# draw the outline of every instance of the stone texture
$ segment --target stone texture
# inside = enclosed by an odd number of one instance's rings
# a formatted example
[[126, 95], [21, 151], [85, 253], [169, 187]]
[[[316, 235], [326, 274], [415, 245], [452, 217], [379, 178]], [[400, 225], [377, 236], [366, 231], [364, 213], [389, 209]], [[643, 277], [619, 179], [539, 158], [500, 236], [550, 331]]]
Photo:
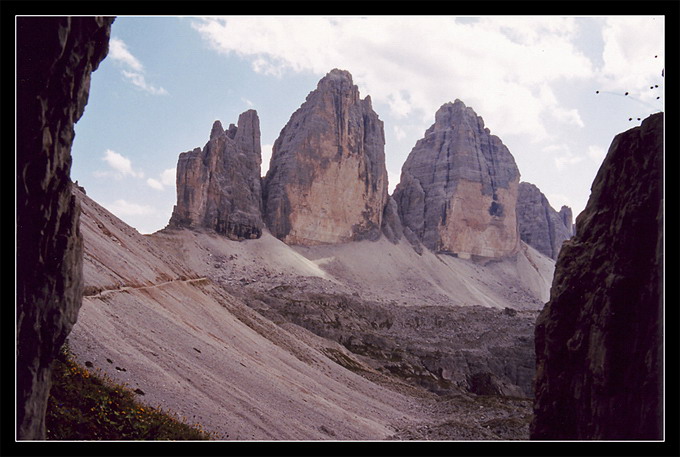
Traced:
[[203, 149], [198, 148], [180, 154], [177, 167], [177, 202], [168, 226], [172, 227], [207, 228], [236, 240], [260, 238], [263, 229], [260, 171], [261, 155], [259, 119], [255, 110], [249, 110], [239, 115], [238, 126], [231, 124], [225, 132], [219, 120], [215, 121], [212, 127], [209, 140]]
[[565, 242], [558, 258], [549, 301], [537, 320], [535, 335], [537, 361], [535, 414], [531, 429], [532, 439], [622, 440], [627, 439], [662, 439], [662, 400], [663, 216], [663, 112], [645, 119], [641, 125], [616, 136], [593, 183], [588, 204], [576, 221], [577, 235]]
[[491, 135], [481, 117], [459, 100], [441, 106], [435, 116], [435, 122], [413, 148], [402, 168], [401, 180], [394, 193], [402, 223], [428, 248], [436, 252], [452, 253], [465, 258], [473, 256], [499, 258], [515, 254], [520, 246], [515, 209], [519, 179], [519, 173], [513, 157], [498, 137]]
[[384, 209], [382, 223], [382, 231], [386, 238], [396, 245], [404, 235], [403, 227], [399, 217], [397, 203], [390, 195]]
[[289, 244], [313, 245], [339, 243], [380, 237], [384, 206], [387, 202], [387, 176], [384, 153], [384, 130], [382, 122], [372, 108], [370, 96], [362, 100], [349, 72], [335, 69], [321, 79], [316, 90], [310, 93], [303, 104], [293, 115], [274, 144], [270, 168], [264, 181], [263, 195], [266, 224], [273, 235]]
[[571, 236], [575, 235], [575, 231], [573, 221], [573, 214], [571, 208], [567, 206], [563, 205], [558, 213], [563, 224], [567, 229]]
[[45, 414], [51, 381], [51, 365], [77, 318], [82, 298], [82, 238], [78, 227], [79, 209], [70, 189], [71, 148], [74, 136], [73, 125], [83, 114], [89, 95], [90, 76], [108, 52], [108, 43], [112, 18], [17, 17], [17, 33], [17, 163], [16, 201], [17, 205], [17, 300], [16, 307], [17, 350], [16, 354], [17, 382], [17, 435], [19, 439], [45, 439]]
[[553, 259], [557, 259], [562, 243], [573, 235], [572, 216], [570, 207], [563, 206], [559, 213], [552, 208], [544, 194], [534, 185], [526, 182], [520, 182], [519, 187], [517, 206], [517, 215], [521, 240], [533, 247], [545, 255]]

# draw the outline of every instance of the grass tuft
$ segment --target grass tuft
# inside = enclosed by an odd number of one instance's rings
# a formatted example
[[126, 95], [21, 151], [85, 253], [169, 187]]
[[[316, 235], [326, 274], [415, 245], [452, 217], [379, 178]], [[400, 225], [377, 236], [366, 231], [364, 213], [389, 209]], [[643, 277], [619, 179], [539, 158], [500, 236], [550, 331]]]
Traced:
[[65, 344], [54, 364], [51, 390], [46, 413], [47, 438], [51, 440], [206, 440], [214, 438], [212, 434], [204, 430], [199, 424], [189, 425], [170, 412], [140, 404], [135, 399], [135, 393], [125, 386], [116, 383], [101, 373], [93, 373], [76, 363]]

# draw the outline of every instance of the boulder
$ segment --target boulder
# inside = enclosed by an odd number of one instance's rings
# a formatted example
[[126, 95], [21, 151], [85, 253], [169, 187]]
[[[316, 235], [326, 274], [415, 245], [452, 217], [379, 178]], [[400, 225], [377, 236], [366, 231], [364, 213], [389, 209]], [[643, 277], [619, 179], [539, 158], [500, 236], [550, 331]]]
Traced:
[[362, 98], [348, 71], [334, 69], [318, 82], [317, 89], [310, 93], [304, 103], [291, 117], [274, 144], [269, 170], [264, 180], [263, 198], [266, 224], [273, 235], [289, 244], [311, 245], [340, 243], [365, 239], [376, 239], [380, 236], [384, 209], [387, 202], [387, 173], [385, 165], [383, 123], [372, 109], [370, 97]]

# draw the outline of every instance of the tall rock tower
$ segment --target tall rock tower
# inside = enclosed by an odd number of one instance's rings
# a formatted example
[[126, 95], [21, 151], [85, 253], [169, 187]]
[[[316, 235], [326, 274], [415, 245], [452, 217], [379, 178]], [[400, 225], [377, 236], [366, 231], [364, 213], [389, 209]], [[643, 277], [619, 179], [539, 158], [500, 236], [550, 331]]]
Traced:
[[459, 100], [441, 106], [435, 116], [435, 122], [413, 148], [402, 168], [401, 180], [394, 193], [405, 232], [411, 231], [425, 246], [434, 251], [455, 254], [464, 259], [473, 256], [500, 258], [516, 253], [519, 246], [519, 238], [516, 214], [516, 205], [520, 175], [513, 157], [498, 137], [491, 135], [481, 117]]
[[335, 69], [327, 74], [291, 118], [274, 144], [270, 167], [264, 182], [263, 196], [266, 224], [273, 235], [289, 244], [310, 245], [379, 238], [383, 211], [387, 201], [387, 174], [385, 164], [383, 123], [372, 109], [370, 96], [362, 100], [349, 72]]
[[260, 173], [261, 155], [259, 118], [255, 110], [249, 110], [239, 115], [238, 126], [231, 124], [225, 132], [219, 120], [215, 122], [211, 130], [210, 139], [202, 150], [198, 148], [180, 154], [177, 167], [177, 204], [174, 208], [169, 227], [204, 227], [238, 240], [260, 238], [263, 229]]

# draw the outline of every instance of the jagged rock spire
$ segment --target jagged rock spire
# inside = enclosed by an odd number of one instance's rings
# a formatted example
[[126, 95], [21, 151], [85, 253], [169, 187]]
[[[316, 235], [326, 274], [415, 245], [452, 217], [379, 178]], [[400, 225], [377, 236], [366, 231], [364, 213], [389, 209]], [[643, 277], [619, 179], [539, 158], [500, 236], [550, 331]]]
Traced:
[[334, 69], [318, 82], [317, 89], [310, 93], [303, 104], [291, 117], [274, 144], [270, 168], [264, 181], [263, 197], [266, 223], [272, 234], [289, 244], [311, 245], [325, 243], [335, 243], [379, 237], [383, 212], [387, 199], [387, 174], [385, 165], [383, 124], [371, 107], [370, 97], [362, 100], [349, 72], [342, 70]]
[[261, 236], [263, 226], [260, 176], [261, 154], [259, 120], [256, 110], [249, 110], [239, 115], [238, 126], [231, 124], [227, 132], [223, 129], [220, 121], [215, 121], [210, 132], [210, 139], [203, 149], [197, 148], [191, 151], [180, 154], [177, 167], [177, 204], [174, 208], [169, 227], [201, 227], [214, 230], [231, 238], [238, 239], [257, 238]]

